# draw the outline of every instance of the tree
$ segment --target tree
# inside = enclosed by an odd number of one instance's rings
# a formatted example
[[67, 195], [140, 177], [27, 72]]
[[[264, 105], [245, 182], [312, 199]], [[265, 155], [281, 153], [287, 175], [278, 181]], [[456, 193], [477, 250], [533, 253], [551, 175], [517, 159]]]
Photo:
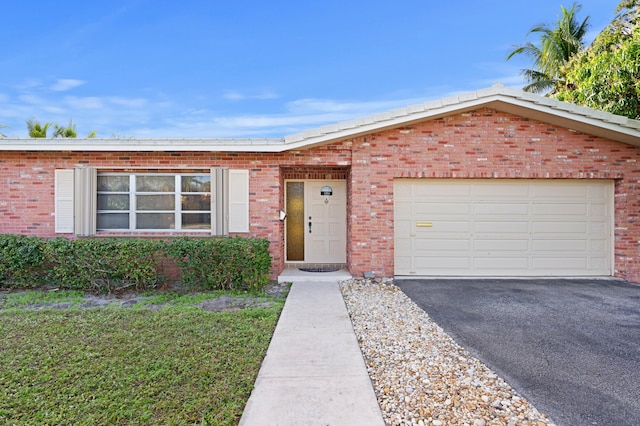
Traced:
[[561, 5], [561, 15], [553, 28], [545, 24], [539, 25], [531, 29], [528, 34], [540, 35], [539, 45], [529, 42], [518, 46], [507, 56], [507, 60], [522, 54], [532, 59], [534, 68], [522, 70], [522, 74], [529, 83], [522, 89], [526, 91], [538, 93], [553, 92], [563, 85], [565, 77], [564, 66], [575, 54], [583, 50], [584, 46], [583, 39], [589, 27], [589, 19], [588, 15], [582, 22], [578, 21], [577, 15], [581, 8], [580, 4], [574, 3], [569, 10]]
[[[0, 123], [0, 128], [7, 128], [8, 126], [1, 124]], [[5, 137], [7, 136], [2, 133], [0, 133], [0, 137]]]
[[49, 122], [42, 124], [37, 120], [32, 118], [26, 121], [29, 136], [32, 138], [48, 138], [47, 134], [48, 130], [52, 123]]
[[53, 137], [55, 138], [59, 137], [64, 138], [77, 138], [77, 133], [75, 123], [74, 125], [70, 119], [68, 127], [66, 127], [55, 124], [54, 127], [54, 132]]
[[[77, 134], [76, 125], [70, 119], [67, 127], [56, 125], [55, 123], [54, 128], [55, 130], [53, 136], [55, 138], [77, 138]], [[94, 138], [98, 132], [92, 130], [87, 136], [87, 138]]]
[[640, 53], [639, 0], [625, 0], [617, 7], [618, 14], [608, 27], [599, 34], [589, 48], [571, 60], [566, 67], [566, 85], [554, 96], [558, 99], [601, 110], [635, 119], [640, 119]]
[[[42, 124], [36, 119], [31, 119], [26, 121], [29, 136], [33, 138], [47, 138], [48, 130], [52, 125], [54, 129], [53, 138], [76, 138], [77, 136], [76, 125], [70, 120], [68, 126], [60, 126], [51, 122], [49, 122]], [[87, 138], [94, 138], [98, 132], [92, 131], [87, 136]]]
[[621, 28], [619, 29], [627, 34], [631, 33], [633, 29], [637, 24], [639, 16], [640, 2], [637, 0], [623, 0], [618, 6], [616, 10], [617, 14], [616, 18], [612, 22], [612, 26]]

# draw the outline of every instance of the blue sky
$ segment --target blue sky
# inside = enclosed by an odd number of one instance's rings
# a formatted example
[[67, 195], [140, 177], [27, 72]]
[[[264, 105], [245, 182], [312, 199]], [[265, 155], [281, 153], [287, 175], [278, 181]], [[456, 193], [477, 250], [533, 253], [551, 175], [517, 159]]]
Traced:
[[[64, 0], [7, 0], [2, 7], [0, 70], [0, 123], [10, 126], [0, 131], [10, 137], [27, 137], [25, 121], [31, 118], [65, 124], [72, 118], [81, 136], [95, 129], [100, 137], [140, 137], [149, 138], [278, 137], [327, 124], [489, 86], [498, 81], [515, 88], [524, 86], [518, 70], [529, 65], [525, 59], [504, 61], [514, 45], [527, 41], [526, 32], [537, 24], [555, 22], [562, 6], [570, 7], [572, 1], [465, 0], [436, 2], [421, 0], [224, 1], [214, 0], [111, 0], [107, 2]], [[618, 0], [583, 0], [580, 18], [591, 15], [591, 39], [614, 17]]]

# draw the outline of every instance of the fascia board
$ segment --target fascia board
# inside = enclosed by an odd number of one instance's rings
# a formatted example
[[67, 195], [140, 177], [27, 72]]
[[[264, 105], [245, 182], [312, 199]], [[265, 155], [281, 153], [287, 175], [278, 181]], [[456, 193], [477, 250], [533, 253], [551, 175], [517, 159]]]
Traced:
[[192, 140], [188, 139], [140, 139], [134, 140], [100, 139], [76, 139], [69, 141], [34, 139], [0, 139], [0, 151], [44, 151], [83, 152], [161, 152], [165, 151], [174, 152], [278, 152], [283, 150], [277, 148], [284, 143], [283, 139], [213, 139], [209, 140], [205, 139]]

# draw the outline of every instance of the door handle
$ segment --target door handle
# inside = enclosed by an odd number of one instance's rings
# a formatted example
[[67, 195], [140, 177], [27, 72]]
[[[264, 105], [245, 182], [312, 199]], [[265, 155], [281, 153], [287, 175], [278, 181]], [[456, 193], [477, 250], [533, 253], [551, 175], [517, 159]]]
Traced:
[[312, 233], [312, 223], [311, 221], [312, 217], [309, 217], [308, 227], [309, 231], [309, 233]]

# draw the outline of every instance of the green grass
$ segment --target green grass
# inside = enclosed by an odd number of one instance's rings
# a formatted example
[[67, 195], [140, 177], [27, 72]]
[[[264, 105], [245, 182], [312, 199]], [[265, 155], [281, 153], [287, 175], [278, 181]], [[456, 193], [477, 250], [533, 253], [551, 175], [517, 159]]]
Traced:
[[67, 290], [63, 290], [61, 291], [28, 291], [16, 293], [10, 293], [3, 297], [0, 297], [0, 308], [13, 308], [46, 303], [61, 303], [68, 302], [74, 304], [81, 304], [84, 294], [82, 291]]
[[[0, 310], [0, 424], [93, 425], [97, 424], [232, 425], [237, 424], [250, 393], [283, 304], [267, 309], [249, 309], [233, 312], [208, 312], [191, 308], [181, 296], [174, 296], [179, 302], [160, 310], [114, 308], [54, 310], [44, 309], [38, 311], [15, 308]], [[30, 295], [25, 299], [31, 303], [40, 296]], [[74, 299], [77, 295], [62, 295]]]
[[[169, 306], [189, 306], [209, 300], [222, 295], [228, 295], [234, 297], [245, 297], [253, 295], [247, 292], [233, 291], [212, 291], [205, 293], [197, 293], [193, 294], [189, 293], [173, 292], [163, 292], [158, 294], [150, 293], [145, 294], [146, 298], [140, 301], [141, 308], [147, 305], [152, 305], [165, 304]], [[265, 295], [257, 295], [260, 297], [265, 297], [276, 300]]]

